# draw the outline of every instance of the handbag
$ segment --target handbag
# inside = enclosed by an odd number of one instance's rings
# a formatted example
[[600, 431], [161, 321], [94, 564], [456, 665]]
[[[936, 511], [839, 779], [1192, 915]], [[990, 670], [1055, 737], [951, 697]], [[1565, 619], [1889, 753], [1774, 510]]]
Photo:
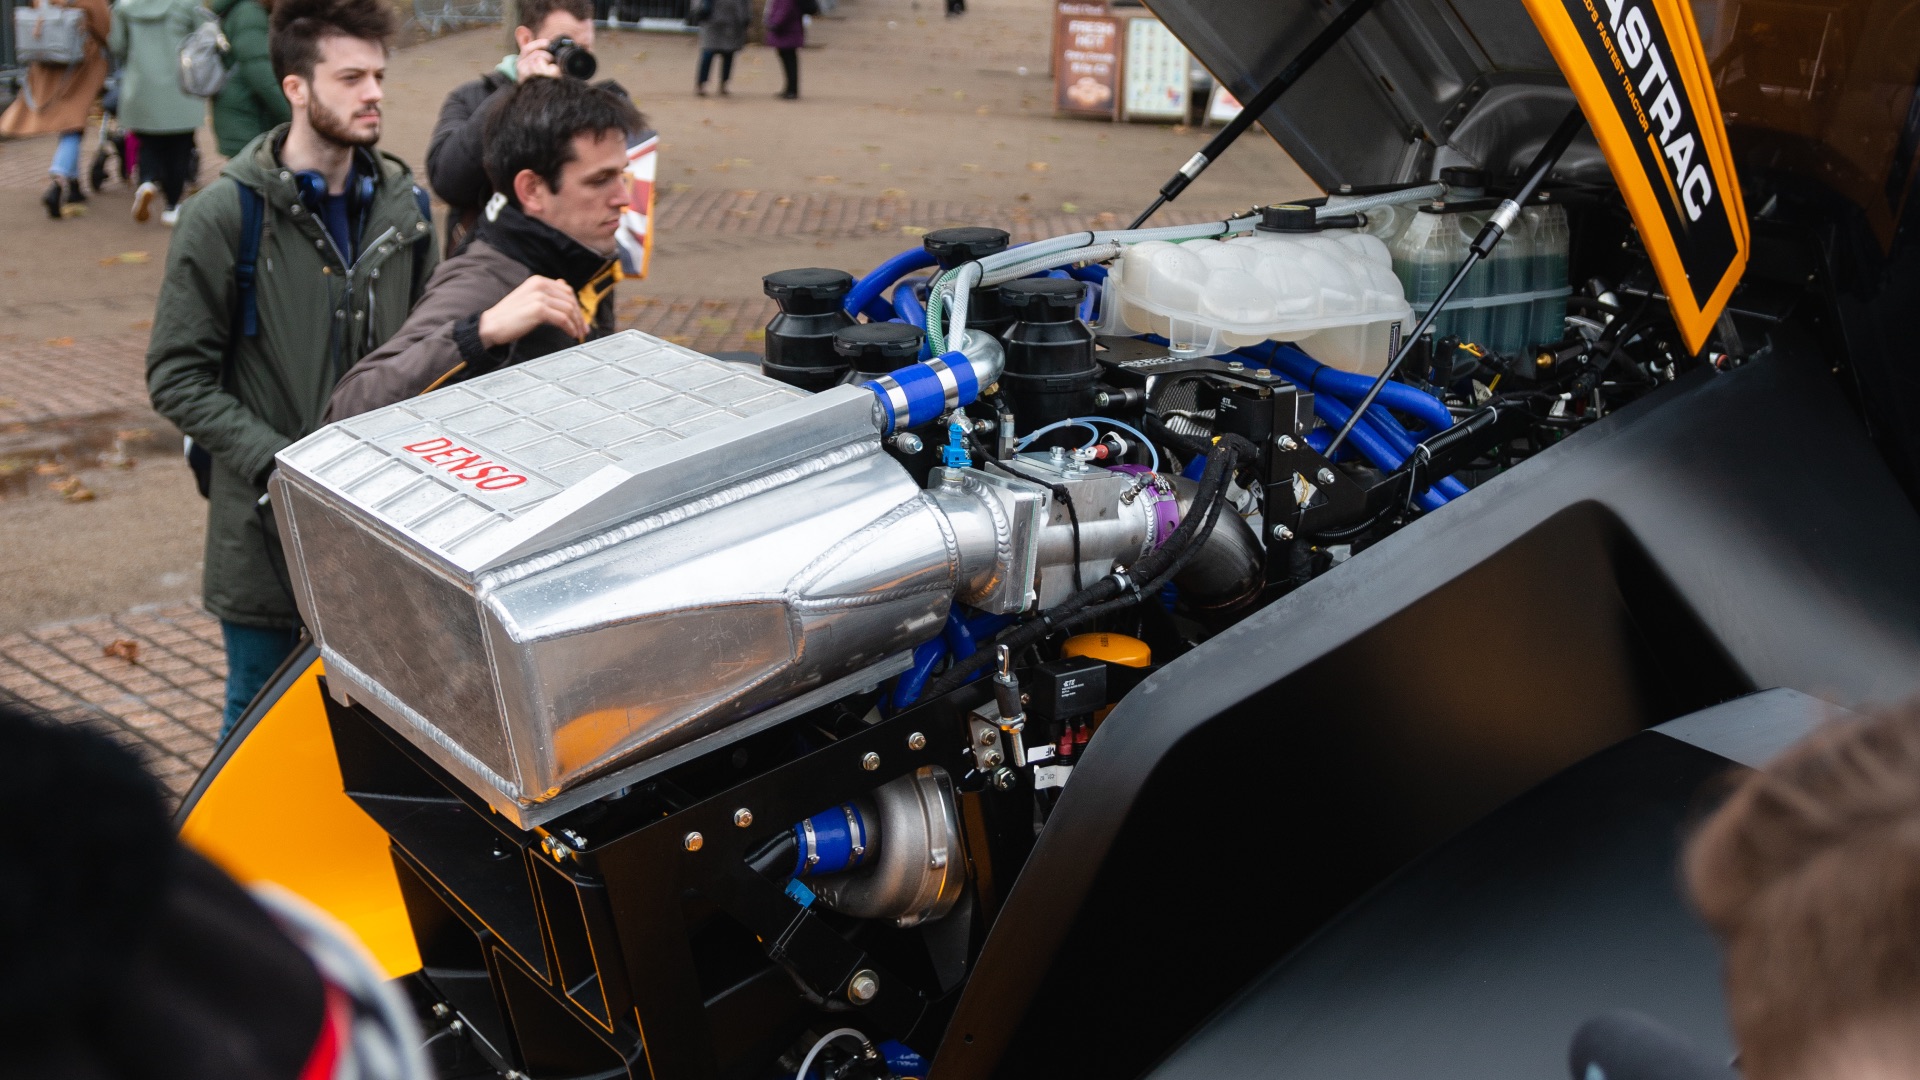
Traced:
[[19, 61], [64, 66], [78, 65], [85, 59], [87, 37], [86, 12], [80, 8], [66, 7], [18, 7], [13, 12], [15, 34], [16, 56]]
[[179, 83], [181, 91], [191, 97], [212, 98], [223, 88], [229, 76], [228, 57], [230, 45], [222, 30], [218, 17], [204, 7], [198, 9], [199, 24], [183, 40], [180, 55]]

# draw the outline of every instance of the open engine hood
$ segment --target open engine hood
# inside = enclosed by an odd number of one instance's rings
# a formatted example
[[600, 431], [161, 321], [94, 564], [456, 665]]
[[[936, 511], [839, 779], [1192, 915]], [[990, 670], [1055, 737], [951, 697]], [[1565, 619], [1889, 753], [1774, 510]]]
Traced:
[[[1375, 0], [1375, 6], [1259, 121], [1322, 189], [1430, 179], [1445, 165], [1468, 164], [1489, 168], [1497, 178], [1519, 171], [1575, 101], [1521, 0]], [[1151, 0], [1149, 6], [1210, 72], [1244, 102], [1282, 68], [1352, 0]], [[1588, 134], [1565, 155], [1556, 176], [1605, 181], [1607, 166]]]

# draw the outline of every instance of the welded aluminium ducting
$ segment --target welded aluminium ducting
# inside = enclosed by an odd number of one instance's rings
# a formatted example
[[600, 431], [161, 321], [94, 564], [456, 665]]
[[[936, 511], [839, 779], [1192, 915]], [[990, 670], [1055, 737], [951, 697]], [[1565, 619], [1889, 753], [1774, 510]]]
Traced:
[[[905, 650], [937, 634], [954, 599], [991, 611], [1021, 611], [1037, 597], [1048, 493], [968, 470], [926, 493], [880, 448], [881, 431], [906, 408], [849, 385], [808, 396], [774, 379], [629, 331], [334, 424], [280, 453], [273, 497], [299, 605], [322, 650], [331, 691], [370, 708], [518, 824], [533, 825], [685, 756], [884, 678], [904, 665]], [[1116, 544], [1087, 543], [1086, 558], [1135, 557], [1143, 534], [1116, 529]]]

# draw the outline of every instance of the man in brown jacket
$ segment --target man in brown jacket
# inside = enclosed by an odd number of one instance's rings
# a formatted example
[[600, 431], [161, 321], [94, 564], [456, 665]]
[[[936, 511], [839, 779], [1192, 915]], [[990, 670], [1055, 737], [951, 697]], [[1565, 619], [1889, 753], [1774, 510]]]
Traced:
[[361, 359], [335, 388], [325, 419], [329, 422], [366, 412], [476, 375], [551, 353], [613, 330], [613, 283], [618, 279], [615, 234], [629, 195], [625, 178], [627, 137], [645, 124], [632, 102], [619, 94], [570, 79], [538, 79], [519, 84], [488, 126], [485, 163], [497, 191], [470, 246], [440, 265], [402, 328], [380, 348]]

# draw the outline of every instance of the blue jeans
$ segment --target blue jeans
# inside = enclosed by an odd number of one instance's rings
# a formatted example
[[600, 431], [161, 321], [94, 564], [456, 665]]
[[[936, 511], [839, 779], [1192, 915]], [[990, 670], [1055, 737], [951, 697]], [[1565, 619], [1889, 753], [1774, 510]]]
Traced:
[[714, 57], [718, 56], [721, 61], [720, 83], [724, 87], [730, 80], [734, 56], [734, 51], [703, 49], [700, 53], [698, 62], [697, 85], [704, 86], [708, 80], [711, 70], [711, 64]]
[[60, 134], [49, 170], [50, 174], [61, 179], [77, 179], [79, 175], [82, 135], [82, 131], [68, 131]]
[[254, 698], [271, 678], [282, 662], [294, 650], [298, 640], [298, 630], [253, 627], [222, 620], [221, 626], [228, 667], [222, 730], [222, 738], [233, 728]]

